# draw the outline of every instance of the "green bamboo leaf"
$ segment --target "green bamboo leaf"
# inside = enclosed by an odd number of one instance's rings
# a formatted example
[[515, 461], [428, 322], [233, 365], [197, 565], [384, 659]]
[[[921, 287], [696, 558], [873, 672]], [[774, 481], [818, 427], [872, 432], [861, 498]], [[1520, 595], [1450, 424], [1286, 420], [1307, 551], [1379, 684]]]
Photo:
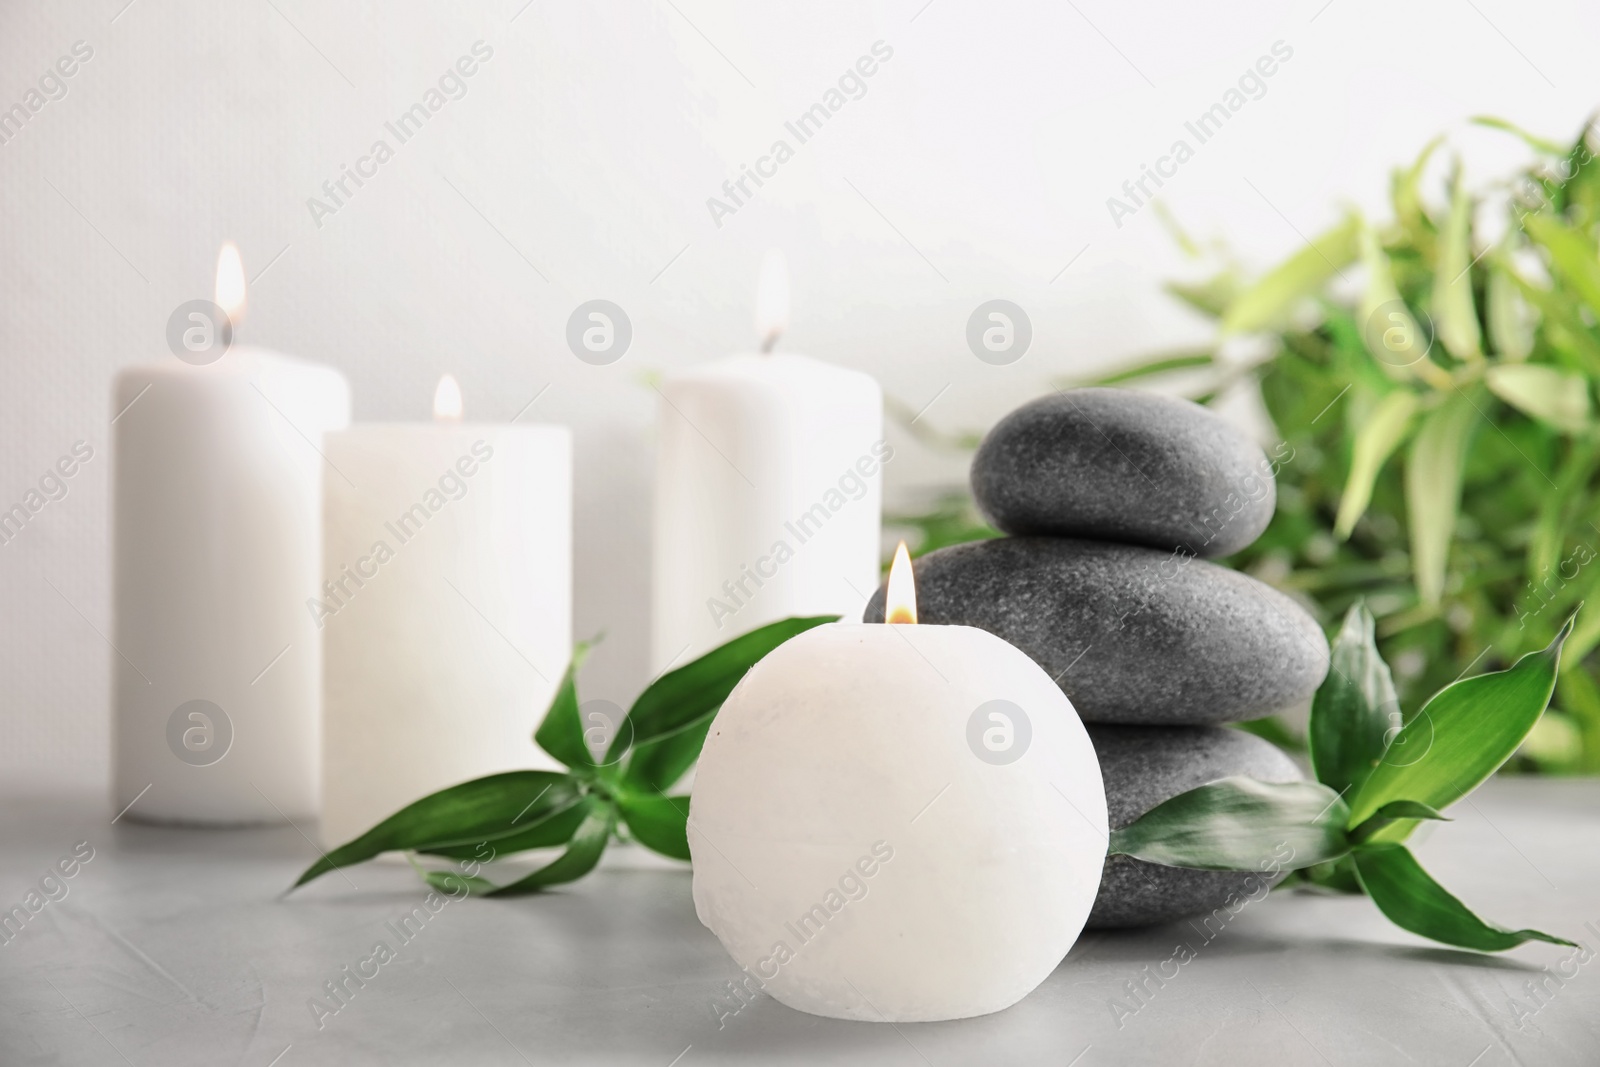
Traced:
[[1108, 854], [1123, 854], [1161, 865], [1212, 870], [1265, 870], [1269, 862], [1281, 869], [1296, 869], [1335, 859], [1349, 850], [1344, 828], [1348, 812], [1337, 792], [1317, 783], [1305, 781], [1275, 784], [1236, 775], [1203, 785], [1162, 802], [1131, 823], [1111, 833]]
[[1360, 237], [1361, 265], [1367, 277], [1361, 292], [1361, 303], [1356, 312], [1362, 317], [1359, 329], [1361, 345], [1386, 376], [1394, 380], [1405, 381], [1438, 373], [1437, 366], [1428, 360], [1428, 351], [1433, 342], [1419, 324], [1394, 284], [1394, 272], [1384, 251], [1371, 227], [1363, 224]]
[[1176, 371], [1197, 369], [1213, 366], [1215, 359], [1214, 353], [1208, 349], [1152, 359], [1135, 366], [1124, 368], [1087, 381], [1070, 383], [1075, 387], [1101, 387], [1119, 385], [1149, 377]]
[[[1557, 566], [1570, 526], [1581, 518], [1581, 507], [1589, 503], [1588, 486], [1600, 462], [1600, 441], [1586, 435], [1573, 441], [1556, 475], [1553, 492], [1540, 493], [1534, 531], [1527, 549], [1527, 576], [1530, 582], [1544, 582]], [[1575, 641], [1567, 648], [1568, 656], [1573, 656], [1579, 644]]]
[[643, 795], [622, 792], [618, 794], [617, 801], [623, 819], [636, 841], [657, 852], [682, 860], [690, 860], [686, 829], [690, 798], [686, 795], [675, 796]]
[[1328, 282], [1355, 260], [1358, 253], [1360, 220], [1352, 214], [1334, 227], [1320, 235], [1241, 294], [1230, 304], [1221, 322], [1221, 329], [1224, 335], [1262, 330], [1283, 323], [1299, 302], [1321, 291]]
[[333, 869], [365, 861], [384, 852], [400, 850], [433, 851], [456, 845], [470, 845], [516, 835], [521, 827], [571, 806], [579, 797], [576, 783], [567, 774], [547, 771], [512, 771], [477, 779], [436, 792], [406, 806], [354, 840], [327, 853], [302, 874], [294, 885], [298, 887]]
[[1600, 262], [1593, 244], [1583, 236], [1552, 216], [1528, 213], [1522, 220], [1525, 230], [1548, 254], [1554, 272], [1564, 280], [1594, 314], [1600, 315]]
[[1490, 390], [1503, 401], [1525, 414], [1548, 423], [1557, 429], [1570, 434], [1583, 433], [1589, 425], [1591, 409], [1587, 383], [1583, 376], [1564, 372], [1544, 364], [1510, 363], [1489, 367], [1485, 376]]
[[1553, 155], [1563, 155], [1568, 151], [1565, 147], [1552, 141], [1533, 134], [1507, 120], [1491, 116], [1474, 116], [1470, 121], [1477, 125], [1509, 133], [1521, 139], [1532, 148], [1541, 153]]
[[1414, 242], [1423, 245], [1424, 239], [1430, 237], [1426, 216], [1423, 210], [1420, 191], [1421, 177], [1432, 155], [1445, 140], [1441, 136], [1433, 139], [1421, 151], [1410, 167], [1395, 171], [1391, 183], [1391, 196], [1397, 220]]
[[1410, 800], [1396, 800], [1384, 804], [1370, 817], [1349, 831], [1349, 836], [1353, 845], [1361, 845], [1379, 831], [1402, 820], [1417, 821], [1421, 820], [1452, 821], [1431, 806]]
[[714, 718], [713, 712], [674, 732], [632, 747], [623, 778], [627, 787], [652, 792], [662, 792], [677, 783], [697, 761]]
[[1411, 445], [1405, 476], [1405, 490], [1414, 574], [1419, 596], [1425, 605], [1439, 605], [1443, 594], [1450, 547], [1458, 514], [1464, 466], [1471, 435], [1481, 417], [1468, 395], [1458, 391], [1424, 419]]
[[1562, 165], [1567, 177], [1561, 181], [1555, 198], [1557, 210], [1571, 214], [1575, 218], [1593, 220], [1600, 216], [1600, 162], [1591, 146], [1591, 134], [1600, 122], [1600, 114], [1591, 114], [1567, 152]]
[[474, 840], [425, 846], [415, 851], [460, 860], [476, 860], [483, 862], [528, 850], [558, 846], [570, 840], [587, 814], [580, 795], [573, 794], [568, 805], [541, 814], [523, 813], [513, 817], [512, 824], [515, 828], [512, 833], [490, 839], [480, 838]]
[[464, 890], [467, 895], [483, 896], [492, 893], [496, 887], [492, 882], [479, 876], [471, 876], [448, 870], [424, 870], [420, 872], [429, 886], [449, 896], [460, 896]]
[[1398, 389], [1385, 396], [1358, 430], [1353, 443], [1350, 472], [1340, 499], [1334, 534], [1340, 540], [1346, 540], [1369, 505], [1373, 488], [1384, 465], [1408, 433], [1419, 404], [1416, 394], [1407, 389]]
[[1200, 245], [1187, 231], [1168, 207], [1164, 201], [1158, 200], [1153, 203], [1155, 215], [1163, 228], [1184, 253], [1192, 258], [1202, 258], [1203, 251]]
[[[1459, 680], [1438, 691], [1396, 734], [1382, 760], [1350, 798], [1350, 826], [1359, 825], [1392, 801], [1409, 800], [1442, 810], [1472, 791], [1514, 753], [1548, 704], [1558, 671], [1562, 645], [1574, 626], [1570, 617], [1548, 648], [1522, 656], [1510, 669]], [[1375, 841], [1400, 841], [1415, 825], [1408, 819], [1376, 834]]]
[[1458, 165], [1453, 178], [1450, 208], [1440, 240], [1432, 290], [1432, 312], [1438, 337], [1451, 354], [1464, 361], [1478, 360], [1482, 358], [1480, 329], [1474, 304], [1471, 269], [1474, 259], [1471, 248], [1473, 202], [1466, 190], [1462, 171]]
[[1359, 787], [1382, 757], [1393, 720], [1399, 713], [1399, 704], [1391, 674], [1376, 645], [1374, 619], [1364, 603], [1351, 606], [1330, 649], [1329, 675], [1313, 697], [1308, 728], [1308, 740], [1313, 769], [1318, 780], [1341, 795]]
[[566, 851], [554, 861], [516, 881], [494, 889], [483, 895], [496, 897], [525, 895], [556, 885], [572, 882], [586, 875], [597, 866], [616, 824], [617, 812], [611, 804], [592, 796], [584, 800], [589, 809], [587, 816], [573, 837]]
[[1239, 278], [1234, 270], [1228, 269], [1195, 283], [1168, 282], [1162, 287], [1171, 295], [1208, 317], [1220, 318], [1231, 303], [1236, 299], [1241, 287]]
[[[1402, 302], [1379, 309], [1362, 324], [1355, 317], [1361, 312], [1324, 300], [1321, 330], [1327, 333], [1332, 349], [1328, 354], [1328, 367], [1302, 365], [1295, 376], [1301, 379], [1295, 391], [1305, 409], [1297, 414], [1313, 421], [1347, 385], [1356, 393], [1345, 406], [1347, 429], [1360, 423], [1380, 398], [1391, 392], [1396, 381], [1410, 381], [1430, 371], [1443, 372], [1430, 362], [1423, 363], [1417, 353], [1426, 351], [1427, 339], [1423, 337], [1420, 350], [1413, 347], [1416, 335], [1410, 332], [1415, 324]], [[1293, 388], [1282, 373], [1286, 360], [1280, 355], [1261, 377], [1263, 388], [1284, 389]], [[1327, 390], [1330, 398], [1319, 403], [1312, 394], [1321, 395]], [[1416, 362], [1400, 364], [1411, 358]]]
[[663, 675], [645, 689], [631, 707], [627, 720], [630, 728], [619, 729], [606, 763], [614, 763], [631, 742], [635, 747], [696, 724], [714, 714], [751, 666], [787, 640], [818, 625], [835, 621], [838, 615], [783, 619], [759, 628], [726, 643], [681, 668]]
[[485, 895], [494, 889], [494, 884], [481, 877], [450, 870], [431, 870], [420, 864], [412, 854], [408, 852], [405, 858], [415, 872], [431, 887], [449, 896], [456, 897], [463, 895]]
[[1362, 849], [1353, 854], [1362, 886], [1387, 918], [1404, 929], [1442, 943], [1484, 951], [1502, 951], [1532, 940], [1570, 946], [1573, 942], [1532, 929], [1508, 930], [1485, 922], [1430, 877], [1403, 845], [1379, 849]]
[[580, 642], [576, 645], [573, 656], [564, 674], [551, 705], [533, 736], [534, 741], [547, 753], [567, 766], [575, 769], [592, 770], [596, 764], [585, 740], [575, 682], [576, 674], [591, 647], [589, 643]]
[[1487, 285], [1487, 313], [1490, 336], [1496, 353], [1503, 360], [1518, 362], [1526, 359], [1533, 350], [1538, 315], [1522, 296], [1516, 282], [1497, 261], [1491, 265]]
[[1298, 873], [1303, 882], [1331, 892], [1350, 895], [1364, 895], [1364, 890], [1361, 885], [1355, 870], [1353, 854], [1348, 854], [1333, 861], [1306, 868]]
[[1595, 647], [1600, 647], [1600, 612], [1593, 612], [1575, 629], [1566, 650], [1575, 670]]
[[1581, 667], [1574, 668], [1573, 664], [1582, 662], [1577, 656], [1573, 655], [1558, 676], [1557, 699], [1561, 707], [1577, 720], [1584, 742], [1581, 760], [1577, 769], [1581, 774], [1600, 774], [1600, 688], [1590, 673]]
[[1533, 306], [1544, 321], [1546, 339], [1557, 347], [1555, 339], [1558, 334], [1570, 342], [1570, 350], [1592, 376], [1600, 373], [1600, 343], [1583, 320], [1580, 306], [1563, 293], [1554, 292], [1529, 283], [1507, 264], [1501, 263], [1502, 269], [1523, 298]]

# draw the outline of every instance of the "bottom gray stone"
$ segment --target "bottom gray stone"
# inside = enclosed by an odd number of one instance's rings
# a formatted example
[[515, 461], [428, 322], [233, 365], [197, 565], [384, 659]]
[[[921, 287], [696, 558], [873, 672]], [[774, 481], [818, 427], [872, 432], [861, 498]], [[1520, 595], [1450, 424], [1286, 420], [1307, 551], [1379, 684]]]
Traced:
[[[1292, 782], [1303, 777], [1294, 761], [1270, 742], [1239, 730], [1208, 726], [1168, 727], [1087, 725], [1101, 765], [1111, 829], [1121, 828], [1171, 797], [1208, 782], [1234, 775], [1245, 775], [1269, 782]], [[1259, 900], [1285, 873], [1204, 871], [1151, 864], [1120, 855], [1106, 859], [1101, 886], [1087, 924], [1092, 929], [1148, 926], [1207, 914], [1208, 929], [1229, 919], [1249, 901]]]

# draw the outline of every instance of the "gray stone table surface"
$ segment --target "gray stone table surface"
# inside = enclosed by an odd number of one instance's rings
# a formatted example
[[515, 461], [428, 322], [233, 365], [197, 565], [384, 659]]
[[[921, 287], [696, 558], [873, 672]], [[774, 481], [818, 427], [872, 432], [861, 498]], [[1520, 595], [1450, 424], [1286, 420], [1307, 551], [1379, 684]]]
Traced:
[[[860, 1064], [1342, 1064], [1600, 1064], [1600, 965], [1568, 948], [1534, 944], [1494, 958], [1433, 945], [1390, 926], [1367, 900], [1277, 892], [1221, 923], [1086, 935], [1042, 986], [1018, 1006], [978, 1020], [894, 1026], [810, 1018], [763, 996], [736, 1012], [716, 1009], [737, 969], [693, 914], [688, 873], [623, 853], [586, 881], [539, 897], [449, 903], [401, 945], [389, 924], [414, 909], [425, 893], [404, 863], [382, 862], [331, 875], [286, 899], [280, 892], [316, 853], [297, 828], [189, 832], [118, 821], [96, 796], [0, 795], [0, 907], [11, 909], [81, 840], [95, 851], [65, 887], [0, 948], [0, 1064], [250, 1065], [583, 1063], [689, 1067], [709, 1063]], [[1502, 924], [1536, 926], [1595, 946], [1600, 929], [1600, 781], [1493, 781], [1417, 845], [1423, 864], [1481, 914]], [[307, 1002], [383, 940], [399, 949], [322, 1027]]]

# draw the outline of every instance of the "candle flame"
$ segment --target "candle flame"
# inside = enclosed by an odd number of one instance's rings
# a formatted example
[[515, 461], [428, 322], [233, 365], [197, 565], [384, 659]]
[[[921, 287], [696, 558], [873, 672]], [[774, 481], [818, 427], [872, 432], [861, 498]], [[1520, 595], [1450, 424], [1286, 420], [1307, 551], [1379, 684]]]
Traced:
[[891, 624], [917, 624], [917, 613], [915, 583], [909, 555], [905, 542], [900, 541], [891, 564], [887, 586], [884, 621]]
[[779, 337], [788, 328], [790, 303], [790, 286], [786, 259], [779, 249], [771, 249], [764, 256], [759, 274], [756, 305], [756, 328], [761, 340], [761, 352], [771, 352]]
[[215, 302], [227, 317], [230, 323], [236, 327], [242, 320], [247, 308], [247, 297], [246, 280], [240, 252], [236, 244], [230, 241], [224, 243], [220, 250], [217, 264], [215, 286]]
[[433, 408], [435, 421], [460, 421], [463, 414], [463, 399], [459, 384], [453, 375], [447, 374], [441, 377], [434, 395]]

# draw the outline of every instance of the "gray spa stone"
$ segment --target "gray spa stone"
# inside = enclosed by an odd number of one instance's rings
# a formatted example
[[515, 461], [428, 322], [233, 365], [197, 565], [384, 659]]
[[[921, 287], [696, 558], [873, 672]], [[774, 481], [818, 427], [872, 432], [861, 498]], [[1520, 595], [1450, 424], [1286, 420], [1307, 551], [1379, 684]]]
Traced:
[[1120, 389], [1092, 388], [1067, 391], [1033, 401], [1007, 415], [985, 437], [971, 465], [971, 483], [978, 506], [997, 528], [1009, 534], [1080, 537], [1185, 551], [1204, 557], [1224, 556], [1250, 545], [1268, 525], [1275, 508], [1275, 468], [1257, 444], [1209, 410], [1185, 400]]
[[[1274, 783], [1295, 781], [1303, 777], [1294, 762], [1273, 744], [1242, 731], [1212, 727], [1167, 727], [1089, 726], [1089, 735], [1099, 757], [1106, 793], [1110, 828], [1119, 829], [1170, 797], [1223, 777], [1243, 775]], [[1256, 872], [1217, 872], [1168, 867], [1117, 855], [1106, 859], [1100, 889], [1088, 921], [1089, 928], [1144, 926], [1204, 915], [1202, 936], [1212, 937], [1251, 901], [1259, 901], [1287, 872], [1275, 868], [1271, 853]]]
[[[920, 622], [969, 625], [992, 632], [1023, 650], [1057, 681], [1084, 721], [1144, 725], [1210, 724], [1261, 717], [1308, 699], [1327, 674], [1328, 645], [1319, 625], [1289, 597], [1244, 574], [1171, 551], [1071, 539], [1005, 538], [959, 545], [932, 552], [914, 562]], [[866, 622], [882, 621], [884, 589], [877, 590], [863, 615]]]

